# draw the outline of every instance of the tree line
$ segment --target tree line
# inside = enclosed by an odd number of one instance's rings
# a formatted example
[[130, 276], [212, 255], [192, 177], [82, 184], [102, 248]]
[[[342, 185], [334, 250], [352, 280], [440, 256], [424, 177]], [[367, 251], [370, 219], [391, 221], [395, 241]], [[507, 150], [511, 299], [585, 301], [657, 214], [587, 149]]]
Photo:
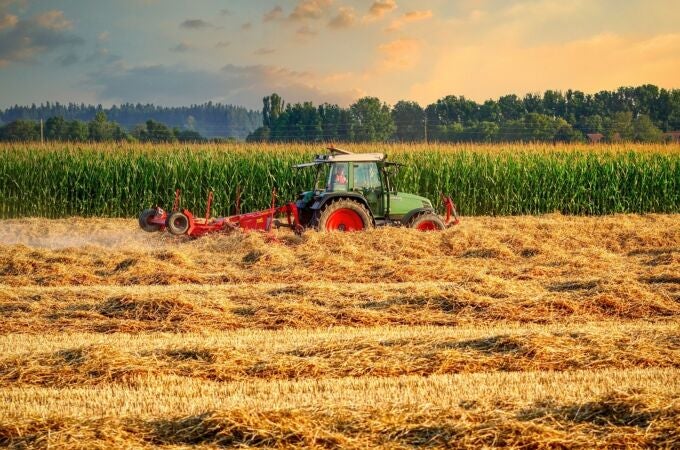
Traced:
[[40, 122], [31, 120], [19, 119], [0, 127], [0, 141], [40, 141], [41, 139], [50, 141], [93, 142], [121, 141], [136, 142], [199, 142], [208, 140], [195, 130], [181, 130], [177, 127], [171, 128], [164, 124], [153, 120], [148, 120], [143, 124], [136, 125], [131, 132], [126, 131], [120, 124], [109, 120], [103, 111], [98, 111], [90, 122], [78, 120], [67, 120], [60, 116], [49, 117], [44, 123], [42, 131]]
[[21, 106], [16, 105], [5, 110], [0, 110], [0, 125], [20, 120], [38, 121], [52, 117], [60, 117], [68, 121], [77, 120], [83, 122], [91, 122], [99, 112], [103, 112], [111, 121], [115, 122], [128, 132], [132, 132], [136, 126], [149, 120], [166, 124], [170, 128], [177, 128], [181, 130], [194, 131], [207, 138], [228, 137], [243, 139], [253, 130], [261, 125], [261, 116], [259, 111], [255, 111], [239, 106], [208, 102], [203, 104], [180, 107], [164, 107], [151, 104], [137, 104], [127, 103], [106, 108], [100, 106], [71, 103], [65, 104], [48, 102], [41, 105]]
[[607, 141], [626, 140], [644, 142], [660, 142], [670, 138], [663, 133], [680, 129], [680, 89], [668, 90], [649, 84], [636, 87], [622, 87], [614, 91], [601, 91], [592, 95], [574, 90], [561, 91], [549, 90], [542, 94], [530, 93], [521, 98], [513, 94], [480, 103], [458, 96], [450, 95], [442, 98], [424, 108], [414, 101], [399, 101], [392, 107], [374, 97], [361, 98], [348, 108], [326, 103], [316, 106], [310, 102], [287, 104], [277, 93], [263, 98], [262, 125], [247, 136], [247, 141], [299, 142], [332, 141], [376, 142], [387, 141], [417, 142], [426, 141], [451, 142], [538, 141], [585, 141], [590, 134], [592, 139]]

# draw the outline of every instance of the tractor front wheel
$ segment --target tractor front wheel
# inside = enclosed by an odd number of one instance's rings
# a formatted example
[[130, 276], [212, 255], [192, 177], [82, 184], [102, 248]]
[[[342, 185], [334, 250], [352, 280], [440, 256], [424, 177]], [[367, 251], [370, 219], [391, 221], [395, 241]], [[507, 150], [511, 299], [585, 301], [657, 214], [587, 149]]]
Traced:
[[447, 227], [439, 216], [433, 213], [426, 213], [418, 215], [409, 222], [409, 228], [413, 228], [422, 231], [432, 231], [443, 230]]
[[370, 228], [373, 226], [372, 220], [370, 214], [366, 208], [358, 202], [350, 200], [339, 200], [325, 207], [319, 214], [317, 229], [320, 231], [358, 231]]
[[156, 216], [157, 210], [155, 209], [146, 209], [140, 214], [139, 219], [139, 224], [142, 229], [147, 232], [155, 232], [160, 231], [161, 227], [159, 224], [150, 223], [150, 219]]
[[186, 233], [189, 228], [189, 220], [187, 216], [181, 212], [177, 211], [170, 215], [167, 220], [166, 225], [169, 232], [174, 235], [182, 235]]

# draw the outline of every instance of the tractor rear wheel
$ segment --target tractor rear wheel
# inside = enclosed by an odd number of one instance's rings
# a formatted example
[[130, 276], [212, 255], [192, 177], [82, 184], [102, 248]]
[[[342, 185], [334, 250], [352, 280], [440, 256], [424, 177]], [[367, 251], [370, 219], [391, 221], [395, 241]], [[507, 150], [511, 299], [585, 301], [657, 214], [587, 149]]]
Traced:
[[139, 224], [142, 229], [147, 232], [155, 232], [160, 231], [161, 227], [159, 224], [150, 223], [150, 219], [152, 219], [157, 213], [156, 209], [145, 209], [139, 216]]
[[189, 220], [187, 216], [181, 212], [177, 211], [170, 215], [167, 220], [166, 225], [167, 228], [170, 233], [176, 235], [182, 235], [186, 233], [189, 227]]
[[413, 228], [422, 231], [432, 231], [443, 230], [447, 227], [439, 216], [433, 213], [424, 213], [418, 215], [412, 219], [409, 223], [409, 228]]
[[372, 219], [368, 210], [361, 204], [355, 201], [346, 199], [337, 201], [330, 204], [320, 211], [318, 217], [317, 230], [322, 231], [359, 231], [373, 227]]

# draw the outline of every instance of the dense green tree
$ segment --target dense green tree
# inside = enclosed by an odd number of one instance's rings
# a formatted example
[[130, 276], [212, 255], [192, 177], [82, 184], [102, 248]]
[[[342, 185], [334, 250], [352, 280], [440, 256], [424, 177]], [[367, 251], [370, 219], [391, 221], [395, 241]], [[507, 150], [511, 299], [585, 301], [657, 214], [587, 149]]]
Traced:
[[500, 110], [500, 113], [503, 120], [517, 120], [521, 119], [526, 112], [524, 106], [522, 102], [516, 95], [512, 94], [513, 95], [507, 95], [500, 97], [497, 103]]
[[68, 127], [67, 136], [66, 140], [74, 142], [86, 142], [89, 138], [89, 131], [88, 124], [79, 120], [74, 120], [68, 123]]
[[174, 137], [180, 142], [201, 142], [205, 140], [197, 131], [191, 130], [181, 130], [175, 127], [173, 130]]
[[524, 110], [530, 113], [543, 113], [544, 110], [543, 99], [540, 94], [531, 93], [527, 93], [523, 99]]
[[664, 138], [663, 133], [659, 128], [658, 129], [647, 115], [641, 114], [632, 122], [632, 139], [638, 142], [661, 142]]
[[581, 117], [577, 125], [578, 130], [580, 130], [583, 134], [596, 133], [604, 133], [604, 122], [601, 116], [597, 115], [592, 115], [590, 116], [585, 116]]
[[379, 99], [374, 97], [363, 97], [350, 106], [350, 110], [352, 121], [352, 127], [354, 134], [354, 140], [364, 142], [384, 141], [391, 137], [396, 128], [392, 118], [389, 106], [385, 103], [381, 103]]
[[119, 141], [126, 139], [126, 133], [117, 123], [108, 121], [106, 115], [103, 111], [98, 111], [95, 116], [94, 120], [89, 123], [89, 140], [97, 142], [101, 142], [114, 140]]
[[68, 127], [69, 125], [67, 121], [65, 121], [63, 117], [51, 117], [45, 121], [44, 134], [46, 139], [50, 141], [57, 141], [68, 140]]
[[479, 120], [484, 122], [492, 122], [497, 124], [501, 122], [503, 118], [502, 110], [500, 106], [497, 101], [491, 100], [487, 100], [481, 105], [478, 116]]
[[40, 140], [40, 127], [38, 123], [26, 120], [16, 120], [0, 128], [0, 139], [6, 141], [33, 141]]
[[633, 117], [632, 112], [628, 111], [616, 113], [609, 119], [605, 122], [605, 135], [608, 141], [627, 140], [633, 139], [633, 130], [632, 125]]
[[246, 142], [265, 142], [269, 141], [270, 137], [270, 130], [267, 126], [259, 127], [247, 136]]
[[[155, 143], [166, 142], [172, 142], [177, 140], [177, 138], [174, 131], [164, 124], [151, 120], [149, 120], [143, 125], [136, 127], [134, 137], [143, 142], [151, 142]], [[178, 134], [179, 130], [177, 130]]]
[[396, 127], [395, 136], [397, 140], [404, 142], [408, 142], [423, 141], [425, 132], [424, 127], [425, 113], [423, 109], [417, 102], [409, 101], [399, 101], [393, 106], [391, 114]]
[[263, 125], [271, 129], [272, 129], [275, 123], [284, 110], [285, 106], [284, 101], [278, 94], [274, 93], [269, 96], [263, 98], [263, 109], [262, 111]]

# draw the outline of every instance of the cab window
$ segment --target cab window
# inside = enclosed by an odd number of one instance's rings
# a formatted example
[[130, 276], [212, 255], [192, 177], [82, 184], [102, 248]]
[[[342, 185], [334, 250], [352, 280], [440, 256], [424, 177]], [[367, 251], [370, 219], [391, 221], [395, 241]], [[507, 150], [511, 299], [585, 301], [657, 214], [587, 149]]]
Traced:
[[354, 189], [359, 191], [368, 190], [376, 190], [381, 188], [381, 182], [376, 163], [356, 163], [354, 166]]
[[329, 172], [327, 186], [327, 191], [346, 191], [348, 188], [348, 163], [335, 163]]

